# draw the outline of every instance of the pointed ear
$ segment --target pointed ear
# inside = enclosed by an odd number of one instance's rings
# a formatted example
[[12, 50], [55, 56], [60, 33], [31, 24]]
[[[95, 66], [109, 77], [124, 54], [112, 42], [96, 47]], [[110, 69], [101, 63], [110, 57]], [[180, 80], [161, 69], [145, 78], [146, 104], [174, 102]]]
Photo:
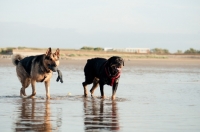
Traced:
[[120, 58], [120, 62], [121, 60], [123, 67], [124, 65], [124, 59], [122, 58]]
[[46, 54], [48, 57], [51, 53], [51, 46], [50, 48], [48, 48], [47, 52], [46, 50]]
[[55, 53], [55, 55], [59, 57], [60, 54], [59, 53], [60, 51], [58, 47]]

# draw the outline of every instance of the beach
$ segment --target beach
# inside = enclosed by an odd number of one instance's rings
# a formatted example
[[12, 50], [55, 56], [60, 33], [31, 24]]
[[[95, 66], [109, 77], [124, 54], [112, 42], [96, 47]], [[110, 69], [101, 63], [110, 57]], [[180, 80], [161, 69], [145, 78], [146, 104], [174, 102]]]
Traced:
[[[19, 95], [21, 87], [21, 85], [17, 77], [15, 67], [12, 63], [11, 58], [0, 58], [0, 82], [1, 86], [0, 93], [0, 103], [1, 107], [0, 112], [0, 121], [1, 131], [51, 131], [62, 132], [67, 131], [88, 132], [92, 131], [115, 132], [127, 132], [131, 131], [144, 132], [154, 132], [158, 131], [167, 132], [200, 132], [200, 126], [200, 59], [170, 58], [172, 59], [125, 59], [125, 65], [123, 68], [115, 100], [111, 100], [112, 89], [111, 86], [106, 85], [104, 89], [106, 97], [104, 100], [100, 98], [100, 91], [98, 87], [94, 94], [94, 99], [89, 95], [87, 98], [83, 97], [83, 90], [82, 83], [84, 80], [84, 75], [83, 68], [88, 58], [61, 59], [59, 69], [62, 70], [64, 83], [56, 82], [57, 73], [53, 73], [50, 85], [51, 100], [47, 100], [45, 96], [45, 90], [44, 83], [36, 83], [36, 90], [37, 94], [35, 99], [21, 99]], [[31, 86], [26, 90], [27, 94], [31, 94]], [[89, 90], [93, 85], [88, 85]]]

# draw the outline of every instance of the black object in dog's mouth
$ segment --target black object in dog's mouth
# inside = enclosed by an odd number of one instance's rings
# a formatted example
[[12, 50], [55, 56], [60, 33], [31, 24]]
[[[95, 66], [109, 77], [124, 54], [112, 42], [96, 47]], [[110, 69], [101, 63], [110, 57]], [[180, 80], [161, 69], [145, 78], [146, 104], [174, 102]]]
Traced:
[[50, 65], [49, 63], [48, 68], [54, 72], [55, 72], [59, 69], [54, 65]]

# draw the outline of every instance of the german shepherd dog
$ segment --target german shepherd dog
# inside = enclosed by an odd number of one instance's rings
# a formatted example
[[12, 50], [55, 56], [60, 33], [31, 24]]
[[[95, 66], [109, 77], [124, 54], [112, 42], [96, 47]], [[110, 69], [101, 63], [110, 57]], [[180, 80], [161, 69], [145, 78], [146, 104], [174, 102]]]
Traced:
[[[53, 72], [57, 71], [57, 67], [59, 64], [59, 54], [60, 50], [58, 48], [55, 53], [52, 53], [51, 47], [50, 49], [49, 47], [45, 54], [33, 56], [26, 57], [24, 58], [20, 55], [14, 55], [12, 59], [13, 64], [16, 66], [16, 72], [19, 79], [21, 83], [22, 87], [20, 91], [20, 96], [23, 98], [28, 98], [33, 97], [36, 95], [36, 91], [35, 86], [36, 82], [44, 82], [46, 90], [46, 98], [49, 99], [50, 97], [49, 84], [50, 86], [50, 79], [52, 76], [52, 72]], [[26, 96], [26, 94], [25, 89], [31, 84], [32, 89], [32, 93], [30, 96]]]
[[98, 87], [99, 83], [100, 85], [101, 98], [105, 98], [104, 93], [104, 85], [106, 84], [112, 86], [112, 99], [114, 100], [119, 81], [120, 76], [122, 68], [124, 65], [124, 61], [121, 57], [115, 56], [112, 57], [108, 59], [108, 60], [104, 58], [96, 58], [88, 59], [86, 64], [84, 68], [85, 80], [86, 81], [82, 83], [84, 89], [84, 93], [85, 97], [86, 97], [88, 93], [87, 90], [87, 85], [93, 83], [93, 85], [90, 91], [92, 98], [93, 96], [94, 90]]

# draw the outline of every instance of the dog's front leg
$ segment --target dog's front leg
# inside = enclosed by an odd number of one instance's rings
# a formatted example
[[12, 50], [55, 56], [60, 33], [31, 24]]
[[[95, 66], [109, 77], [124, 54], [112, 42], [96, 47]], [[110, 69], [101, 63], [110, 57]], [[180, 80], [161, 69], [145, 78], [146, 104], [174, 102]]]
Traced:
[[85, 82], [82, 83], [84, 90], [84, 95], [86, 98], [88, 93], [87, 92], [87, 83]]
[[49, 99], [50, 99], [50, 89], [49, 88], [50, 80], [46, 80], [48, 81], [45, 81], [45, 85], [46, 93], [46, 98]]
[[104, 93], [104, 84], [102, 83], [100, 83], [100, 87], [101, 97], [103, 100], [105, 98]]
[[118, 82], [119, 80], [118, 79], [116, 80], [115, 81], [112, 88], [112, 100], [115, 100], [115, 96], [118, 86]]
[[36, 95], [35, 84], [36, 84], [36, 80], [32, 79], [31, 81], [32, 91], [32, 96], [31, 94], [32, 97]]

